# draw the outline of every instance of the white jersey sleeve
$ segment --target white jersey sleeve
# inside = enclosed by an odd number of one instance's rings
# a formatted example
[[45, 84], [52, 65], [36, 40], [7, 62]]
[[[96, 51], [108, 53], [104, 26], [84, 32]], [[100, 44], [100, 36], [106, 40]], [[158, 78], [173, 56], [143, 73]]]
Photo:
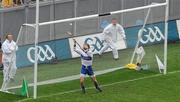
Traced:
[[119, 24], [117, 24], [117, 27], [119, 28], [117, 28], [120, 35], [124, 38], [126, 38], [125, 31], [123, 27]]
[[112, 37], [111, 28], [112, 24], [109, 24], [103, 31], [103, 40], [108, 41], [106, 42], [111, 42], [112, 41]]
[[18, 49], [18, 46], [14, 40], [13, 42], [13, 46], [15, 51], [19, 50]]
[[74, 51], [80, 55], [84, 53], [83, 52], [80, 48], [76, 47], [74, 47]]

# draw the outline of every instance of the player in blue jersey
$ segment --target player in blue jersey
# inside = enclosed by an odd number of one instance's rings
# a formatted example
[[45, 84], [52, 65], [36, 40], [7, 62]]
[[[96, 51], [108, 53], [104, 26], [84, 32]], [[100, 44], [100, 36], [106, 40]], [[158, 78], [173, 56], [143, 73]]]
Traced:
[[81, 67], [80, 76], [80, 83], [82, 91], [83, 93], [87, 92], [85, 91], [84, 80], [86, 75], [89, 75], [91, 78], [93, 82], [96, 89], [100, 92], [102, 92], [101, 88], [99, 87], [98, 82], [96, 79], [96, 77], [93, 71], [92, 66], [93, 58], [93, 54], [90, 50], [90, 45], [85, 43], [84, 45], [83, 43], [83, 48], [80, 48], [82, 47], [78, 44], [80, 46], [76, 46], [77, 44], [76, 40], [74, 38], [74, 51], [78, 53], [81, 57], [82, 69]]

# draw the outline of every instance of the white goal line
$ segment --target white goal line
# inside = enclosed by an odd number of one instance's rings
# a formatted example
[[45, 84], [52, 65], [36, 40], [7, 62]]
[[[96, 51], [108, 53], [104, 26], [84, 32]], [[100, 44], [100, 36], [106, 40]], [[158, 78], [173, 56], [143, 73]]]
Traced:
[[[146, 9], [151, 8], [159, 7], [163, 6], [167, 6], [169, 4], [166, 2], [164, 3], [153, 3], [149, 5], [145, 6], [132, 8], [128, 9], [121, 10], [109, 12], [110, 13], [97, 14], [85, 16], [72, 18], [65, 19], [52, 21], [45, 22], [39, 23], [39, 26], [41, 26], [60, 23], [66, 22], [69, 22], [81, 20], [93, 18], [104, 16], [106, 16], [110, 15], [123, 13], [128, 12], [132, 12], [133, 11]], [[35, 24], [23, 24], [25, 26], [29, 26], [34, 27], [37, 25]]]
[[[78, 74], [79, 75], [74, 75], [60, 78], [49, 80], [38, 82], [37, 81], [37, 85], [45, 85], [50, 84], [59, 83], [67, 81], [71, 81], [74, 80], [79, 79], [80, 75]], [[119, 67], [117, 68], [113, 68], [99, 71], [95, 71], [96, 76], [97, 75], [100, 75], [115, 71], [118, 70], [126, 68], [124, 67]], [[20, 88], [23, 86], [19, 85], [17, 86], [7, 88], [10, 89], [15, 89]], [[30, 87], [35, 85], [32, 83], [31, 83], [27, 85], [30, 86]]]

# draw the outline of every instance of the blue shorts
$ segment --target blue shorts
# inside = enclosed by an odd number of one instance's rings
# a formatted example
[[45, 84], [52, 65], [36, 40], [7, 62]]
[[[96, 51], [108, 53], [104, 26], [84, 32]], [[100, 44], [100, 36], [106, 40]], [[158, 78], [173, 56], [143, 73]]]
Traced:
[[93, 71], [92, 66], [86, 66], [82, 65], [81, 72], [81, 76], [85, 77], [87, 73], [89, 76], [94, 76], [94, 72]]

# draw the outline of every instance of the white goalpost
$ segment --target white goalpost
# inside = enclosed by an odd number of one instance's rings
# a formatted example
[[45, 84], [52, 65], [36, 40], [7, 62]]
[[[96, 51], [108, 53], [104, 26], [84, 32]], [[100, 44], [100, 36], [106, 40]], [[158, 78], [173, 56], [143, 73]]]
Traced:
[[[29, 79], [29, 84], [33, 98], [36, 99], [38, 95], [37, 86], [39, 85], [43, 85], [47, 83], [51, 84], [54, 83], [77, 79], [79, 75], [79, 66], [75, 64], [80, 63], [75, 59], [79, 57], [73, 50], [73, 37], [80, 43], [80, 47], [84, 43], [90, 44], [93, 54], [95, 54], [94, 62], [96, 63], [95, 68], [95, 73], [97, 72], [98, 75], [125, 68], [127, 64], [138, 64], [133, 60], [135, 60], [137, 48], [141, 47], [147, 53], [143, 55], [142, 65], [147, 66], [153, 69], [149, 69], [158, 73], [160, 64], [163, 66], [163, 74], [167, 74], [167, 54], [168, 32], [169, 6], [169, 0], [166, 0], [162, 3], [151, 3], [144, 6], [132, 8], [125, 9], [109, 12], [78, 17], [56, 20], [52, 21], [40, 22], [40, 13], [39, 0], [36, 0], [36, 11], [35, 22], [34, 24], [26, 23], [21, 26], [18, 37], [17, 38], [17, 42], [20, 47], [19, 53], [26, 55], [23, 57], [27, 57], [28, 61], [24, 61], [25, 64], [21, 65], [21, 63], [16, 75], [17, 81], [9, 85], [9, 89], [13, 89], [20, 88], [21, 82], [19, 82], [24, 75], [28, 81]], [[64, 39], [56, 37], [64, 33], [70, 32], [77, 33], [79, 28], [78, 25], [87, 29], [85, 30], [89, 30], [89, 24], [86, 28], [85, 26], [78, 23], [85, 22], [89, 20], [95, 21], [100, 18], [107, 20], [108, 19], [116, 17], [122, 18], [121, 24], [123, 22], [122, 26], [125, 28], [127, 41], [123, 40], [117, 41], [116, 45], [120, 56], [118, 61], [114, 61], [110, 53], [106, 53], [102, 57], [95, 57], [102, 48], [104, 44], [102, 34], [101, 35], [102, 30], [95, 34], [89, 34], [81, 36], [73, 36], [65, 35]], [[54, 36], [55, 36], [53, 40], [44, 40], [45, 35], [50, 33], [49, 29], [52, 24], [54, 28]], [[50, 62], [56, 58], [57, 56], [57, 60], [63, 60], [64, 61], [54, 64]], [[156, 16], [158, 12], [160, 12], [163, 14]], [[109, 52], [113, 50], [109, 49], [106, 51]], [[73, 26], [75, 30], [71, 31]], [[64, 32], [59, 32], [60, 30], [64, 30]], [[62, 59], [68, 59], [66, 62]], [[159, 20], [160, 16], [163, 19]], [[145, 43], [140, 40], [146, 41]], [[60, 27], [65, 27], [61, 29]], [[42, 31], [45, 29], [46, 31]]]
[[165, 38], [164, 51], [164, 63], [165, 69], [164, 74], [167, 74], [167, 51], [168, 37], [168, 27], [169, 13], [169, 0], [166, 0], [166, 4], [167, 2], [166, 7], [165, 20]]
[[34, 83], [33, 94], [33, 98], [36, 99], [37, 97], [37, 75], [38, 67], [37, 69], [38, 65], [38, 56], [37, 58], [38, 50], [38, 44], [37, 46], [38, 42], [39, 28], [39, 0], [36, 0], [36, 19], [35, 23], [36, 21], [35, 28], [35, 56], [34, 71]]

